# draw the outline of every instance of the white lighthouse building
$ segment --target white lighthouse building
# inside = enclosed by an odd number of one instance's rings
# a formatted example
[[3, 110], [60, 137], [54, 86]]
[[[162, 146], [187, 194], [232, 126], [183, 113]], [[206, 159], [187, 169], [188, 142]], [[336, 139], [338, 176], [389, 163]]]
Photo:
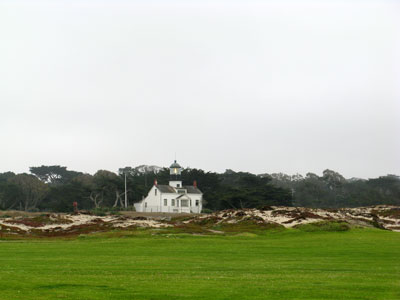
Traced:
[[156, 180], [155, 181], [146, 198], [139, 202], [134, 204], [136, 211], [141, 212], [159, 212], [182, 213], [200, 213], [202, 209], [202, 192], [198, 189], [196, 181], [194, 181], [192, 186], [183, 186], [181, 179], [181, 166], [175, 161], [170, 167], [170, 178], [169, 185], [158, 185]]

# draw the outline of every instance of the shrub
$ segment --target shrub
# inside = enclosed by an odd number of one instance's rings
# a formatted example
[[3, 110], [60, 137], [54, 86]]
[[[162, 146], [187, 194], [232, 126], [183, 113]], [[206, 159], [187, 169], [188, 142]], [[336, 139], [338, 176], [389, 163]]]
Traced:
[[275, 223], [261, 222], [257, 220], [247, 219], [246, 220], [242, 220], [236, 223], [221, 223], [213, 227], [213, 229], [224, 231], [226, 233], [241, 233], [245, 232], [252, 233], [263, 233], [267, 230], [283, 230], [286, 228], [279, 224]]
[[324, 231], [333, 232], [346, 231], [350, 230], [350, 226], [347, 222], [341, 221], [322, 221], [318, 222], [311, 223], [305, 224], [303, 224], [295, 226], [297, 229], [308, 232]]
[[90, 211], [91, 214], [98, 216], [115, 215], [119, 215], [120, 213], [118, 208], [110, 207], [112, 208], [104, 207], [99, 207], [101, 208], [96, 208]]

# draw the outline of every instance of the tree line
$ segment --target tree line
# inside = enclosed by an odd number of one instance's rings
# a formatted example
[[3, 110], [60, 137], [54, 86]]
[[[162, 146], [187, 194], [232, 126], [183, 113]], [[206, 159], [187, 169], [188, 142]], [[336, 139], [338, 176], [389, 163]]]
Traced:
[[312, 173], [307, 173], [305, 177], [299, 174], [291, 175], [280, 173], [260, 175], [271, 178], [274, 185], [291, 190], [293, 195], [293, 205], [298, 206], [317, 208], [329, 208], [352, 207], [379, 205], [396, 205], [400, 206], [400, 177], [396, 175], [391, 175], [381, 176], [377, 178], [366, 179], [355, 178], [347, 179], [337, 172], [328, 169], [323, 172], [322, 176]]
[[[330, 170], [324, 170], [322, 177], [309, 172], [305, 177], [298, 175], [293, 176], [280, 173], [256, 175], [250, 173], [227, 170], [223, 173], [207, 172], [200, 169], [187, 168], [182, 171], [182, 180], [184, 185], [191, 185], [195, 179], [203, 194], [204, 203], [203, 207], [207, 210], [214, 210], [261, 207], [271, 205], [333, 208], [340, 207], [350, 207], [381, 204], [389, 204], [400, 205], [400, 180], [398, 176], [390, 175], [368, 180], [356, 179], [348, 180], [338, 173]], [[67, 169], [67, 167], [55, 165], [55, 166], [30, 167], [30, 173], [16, 174], [10, 172], [0, 173], [0, 210], [44, 211], [67, 212], [72, 211], [74, 202], [78, 202], [78, 208], [88, 210], [99, 208], [132, 209], [133, 204], [144, 198], [152, 186], [155, 179], [161, 184], [168, 184], [169, 178], [169, 168], [164, 168], [157, 170], [144, 170], [129, 167], [121, 168], [118, 173], [105, 170], [99, 170], [93, 175]], [[128, 205], [125, 204], [125, 176], [126, 180]]]
[[[79, 209], [89, 210], [102, 207], [124, 209], [130, 209], [134, 203], [143, 199], [147, 194], [156, 178], [159, 184], [169, 184], [169, 168], [164, 168], [160, 170], [143, 172], [136, 168], [127, 167], [120, 169], [118, 174], [105, 170], [99, 170], [94, 175], [86, 174], [81, 172], [68, 170], [65, 166], [50, 166], [30, 167], [30, 173], [15, 174], [11, 172], [0, 173], [0, 209], [4, 210], [17, 209], [15, 210], [67, 212], [73, 210], [73, 202], [77, 202]], [[270, 178], [262, 177], [247, 173], [226, 172], [222, 174], [187, 168], [182, 171], [182, 180], [184, 185], [191, 185], [195, 179], [203, 194], [204, 203], [203, 208], [211, 210], [218, 210], [230, 208], [246, 208], [267, 205], [292, 205], [292, 196], [290, 190], [273, 185]], [[125, 204], [125, 175], [127, 188], [128, 208]]]

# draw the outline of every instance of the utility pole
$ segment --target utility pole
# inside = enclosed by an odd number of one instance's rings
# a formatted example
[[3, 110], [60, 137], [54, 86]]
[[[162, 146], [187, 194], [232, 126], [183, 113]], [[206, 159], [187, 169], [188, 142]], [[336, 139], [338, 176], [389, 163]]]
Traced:
[[125, 181], [125, 196], [124, 194], [125, 198], [125, 207], [127, 210], [128, 206], [127, 193], [127, 180], [126, 169], [124, 173]]
[[125, 188], [124, 196], [125, 204], [121, 203], [122, 206], [126, 206], [125, 207], [126, 210], [128, 207], [128, 198], [127, 181], [127, 173], [132, 171], [132, 168], [130, 167], [126, 167], [124, 168], [120, 168], [119, 171], [119, 175], [124, 175], [124, 190]]

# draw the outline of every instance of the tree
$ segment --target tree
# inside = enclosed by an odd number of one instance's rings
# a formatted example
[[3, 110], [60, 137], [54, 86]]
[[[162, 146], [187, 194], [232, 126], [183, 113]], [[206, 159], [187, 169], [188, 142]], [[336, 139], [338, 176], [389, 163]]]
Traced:
[[63, 167], [58, 165], [49, 166], [45, 166], [43, 165], [39, 167], [30, 167], [30, 172], [42, 181], [42, 182], [50, 184], [64, 184], [70, 181], [74, 178], [81, 174], [80, 172], [72, 171], [67, 170], [67, 167]]
[[121, 177], [114, 173], [106, 170], [98, 170], [93, 177], [95, 186], [97, 190], [101, 193], [101, 202], [105, 202], [105, 206], [111, 206], [114, 204], [116, 207], [116, 203], [120, 202], [122, 207], [124, 206], [121, 196], [124, 194], [121, 192], [123, 189], [123, 181]]
[[335, 189], [339, 188], [344, 185], [347, 181], [346, 180], [342, 175], [337, 172], [327, 169], [323, 171], [323, 173], [322, 180], [327, 184], [328, 188], [332, 190]]
[[19, 174], [9, 179], [9, 183], [13, 184], [17, 187], [19, 196], [18, 197], [20, 208], [26, 211], [33, 210], [37, 209], [39, 204], [45, 197], [48, 191], [48, 187], [45, 183], [41, 182], [38, 178], [32, 175], [26, 174]]
[[236, 208], [253, 208], [268, 205], [281, 205], [292, 206], [292, 196], [290, 190], [278, 187], [271, 184], [271, 177], [259, 176], [253, 174], [241, 172], [235, 172], [231, 170], [227, 170], [227, 172], [218, 175], [220, 184], [215, 191], [213, 196], [218, 198], [213, 198], [207, 199], [209, 208], [217, 209]]
[[7, 172], [5, 173], [1, 173], [0, 176], [0, 209], [3, 210], [13, 209], [17, 208], [18, 204], [19, 204], [19, 200], [21, 197], [21, 192], [18, 186], [10, 182], [11, 178], [15, 177], [15, 174], [11, 172]]
[[71, 183], [50, 186], [48, 194], [39, 207], [40, 209], [45, 211], [64, 212], [73, 212], [73, 202], [78, 202], [78, 209], [91, 209], [93, 205], [88, 196], [90, 192], [79, 180], [74, 180], [70, 182]]
[[383, 204], [400, 205], [400, 177], [395, 175], [390, 174], [385, 176], [381, 176], [378, 178], [373, 179], [369, 179], [366, 183], [369, 188], [373, 190], [372, 196], [370, 199], [370, 205]]
[[123, 182], [121, 178], [116, 174], [112, 172], [105, 170], [99, 170], [92, 176], [88, 174], [84, 174], [77, 177], [75, 180], [79, 182], [86, 188], [89, 193], [88, 198], [92, 201], [96, 208], [98, 208], [103, 205], [110, 207], [114, 204], [120, 202], [123, 207], [121, 196], [124, 194], [120, 191], [123, 190]]
[[329, 202], [331, 198], [331, 194], [325, 182], [319, 177], [315, 174], [311, 173], [308, 173], [305, 179], [297, 184], [294, 194], [294, 202], [296, 206], [311, 207], [330, 207]]

